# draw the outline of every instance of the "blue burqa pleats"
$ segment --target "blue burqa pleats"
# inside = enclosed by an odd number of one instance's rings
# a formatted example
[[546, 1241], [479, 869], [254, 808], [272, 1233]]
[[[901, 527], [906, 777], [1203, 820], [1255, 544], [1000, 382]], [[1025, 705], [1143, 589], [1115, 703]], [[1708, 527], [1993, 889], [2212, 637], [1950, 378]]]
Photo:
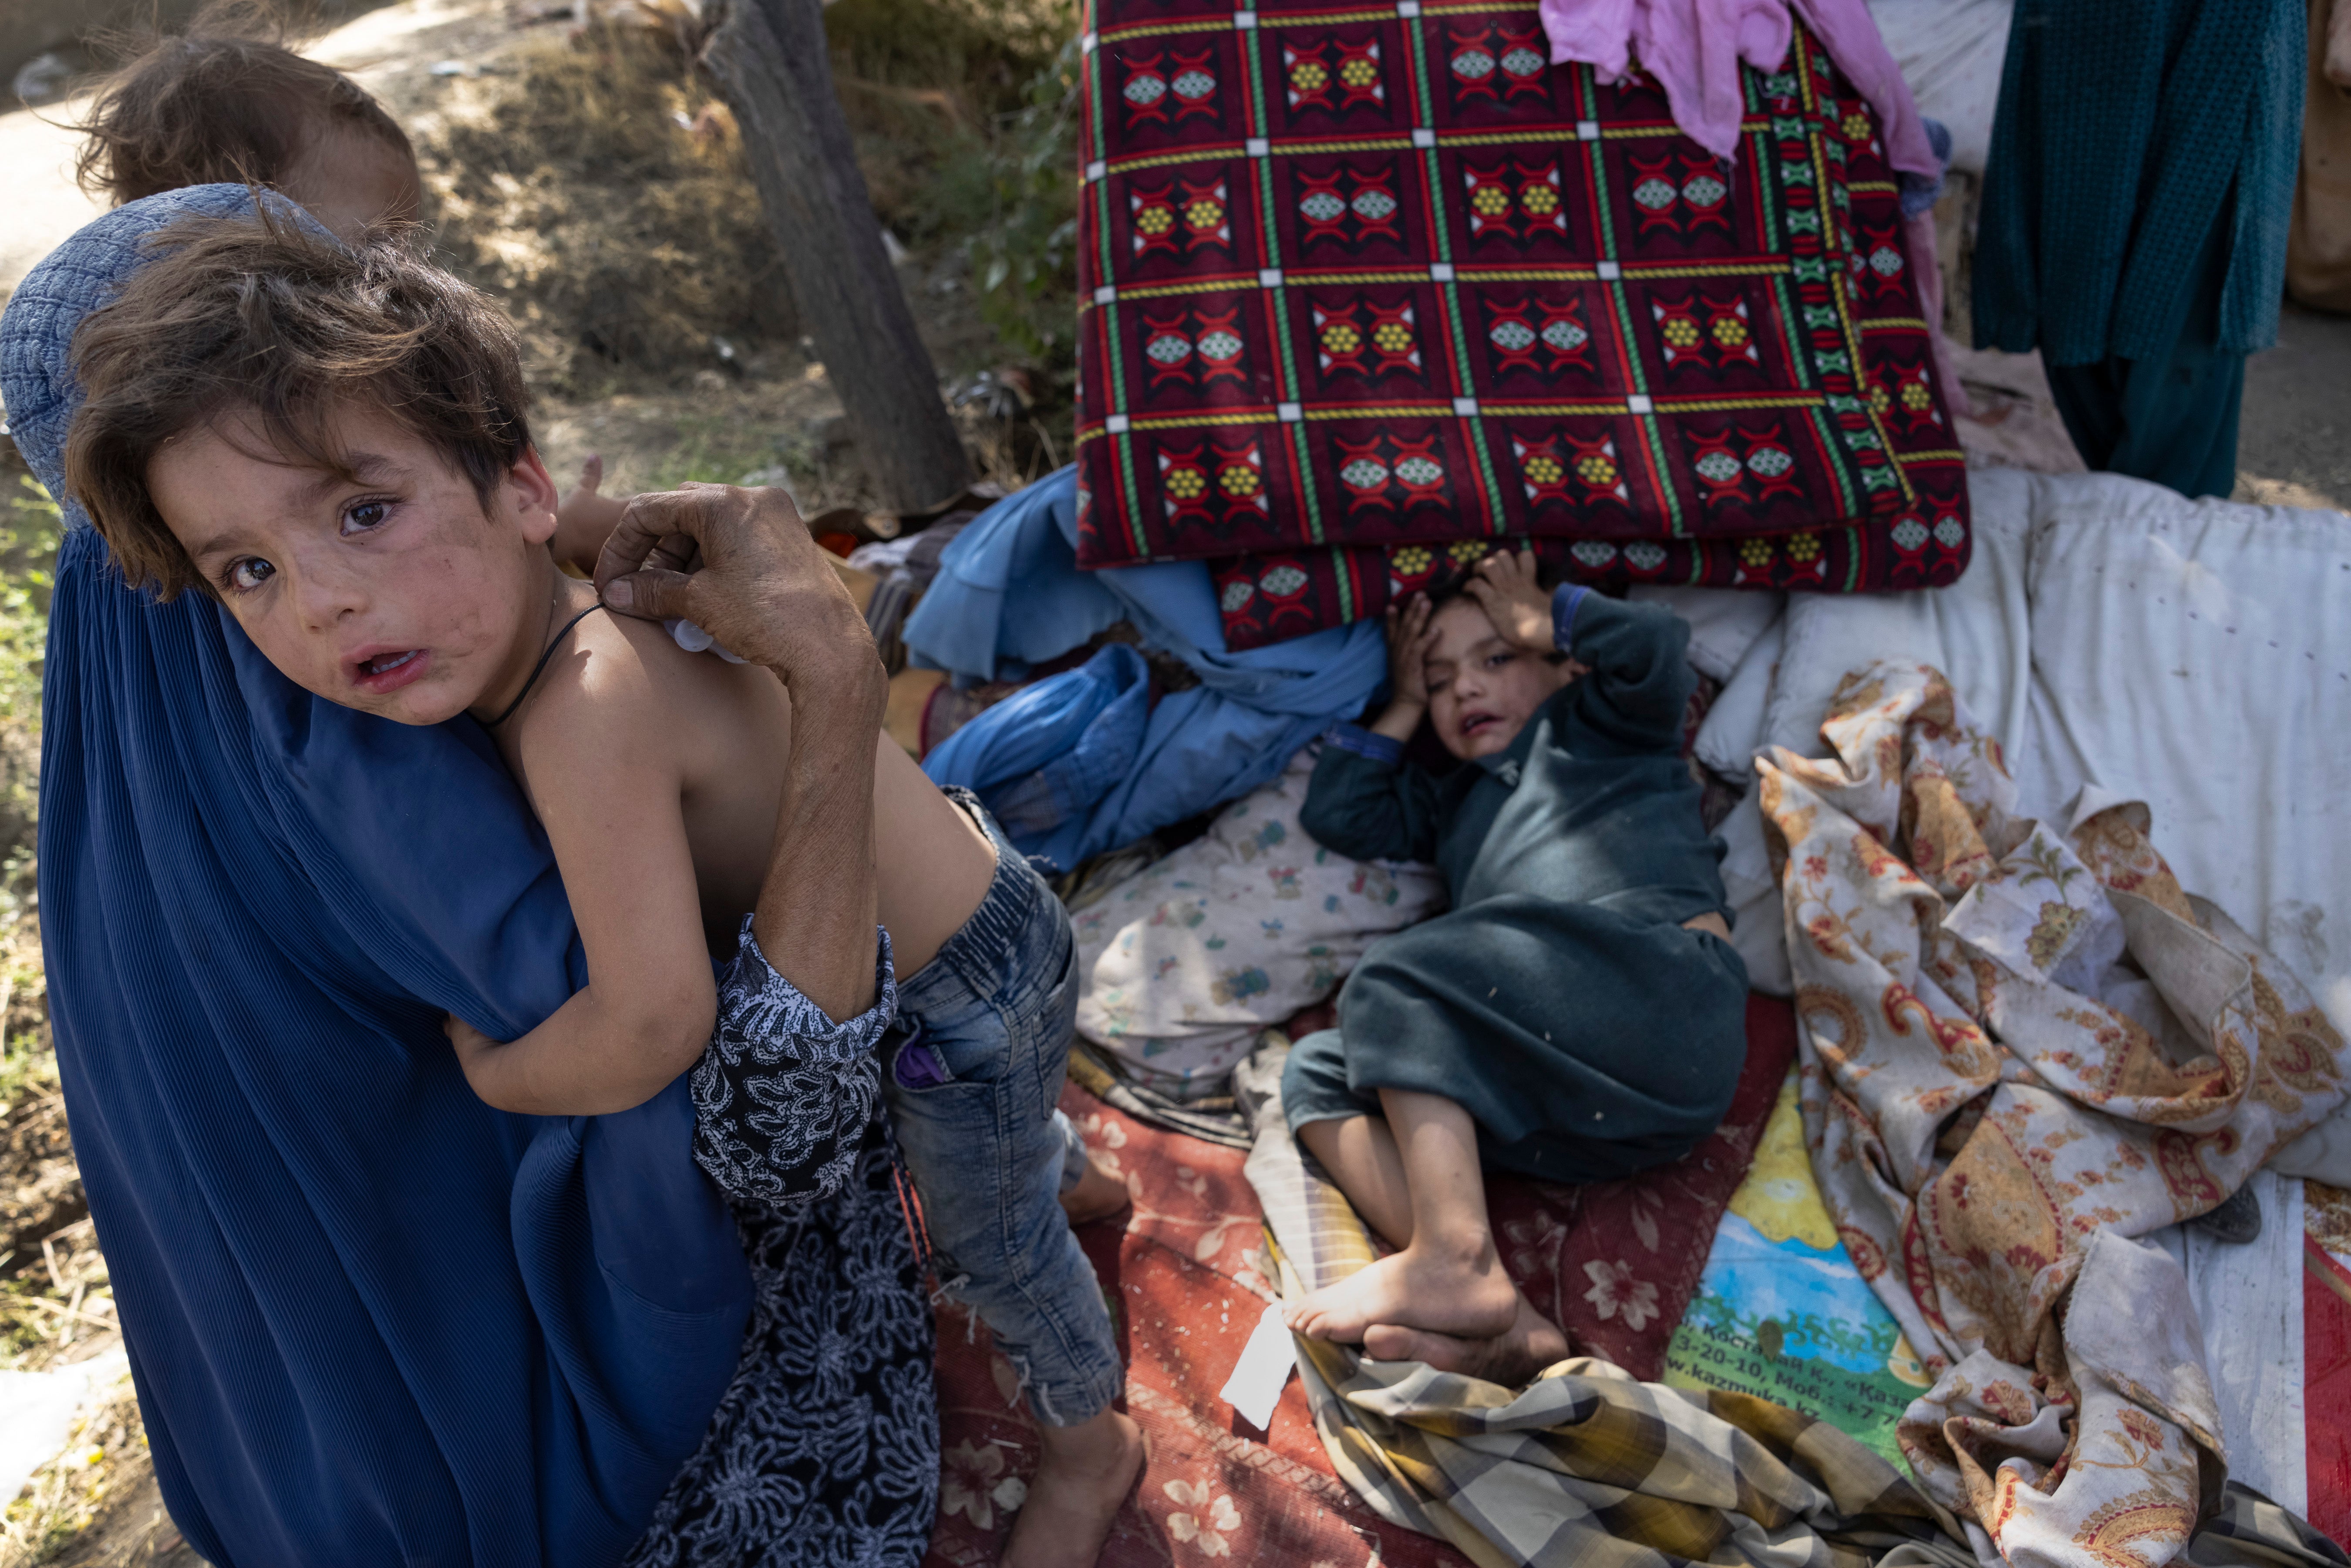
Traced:
[[[196, 592], [162, 605], [124, 586], [84, 518], [68, 507], [45, 670], [38, 892], [52, 1018], [76, 1151], [107, 1259], [165, 1502], [195, 1550], [223, 1567], [614, 1563], [697, 1441], [738, 1360], [749, 1277], [727, 1210], [689, 1157], [693, 1112], [682, 1082], [628, 1114], [534, 1119], [491, 1111], [472, 1095], [438, 1027], [444, 1011], [509, 1039], [556, 1009], [586, 977], [570, 913], [546, 841], [486, 735], [468, 719], [428, 729], [398, 726], [316, 699], [278, 675], [215, 603]], [[78, 320], [147, 256], [142, 241], [182, 214], [249, 212], [246, 190], [216, 184], [140, 200], [89, 225], [27, 277], [0, 321], [0, 385], [19, 448], [54, 495], [75, 391], [68, 350]]]
[[1075, 468], [1066, 468], [998, 502], [970, 522], [942, 555], [940, 574], [906, 622], [903, 639], [916, 661], [973, 681], [1019, 677], [1120, 621], [1134, 626], [1145, 647], [1179, 658], [1199, 683], [1150, 703], [1143, 660], [1129, 648], [1106, 647], [1083, 667], [1048, 678], [980, 714], [924, 759], [934, 780], [977, 789], [1020, 849], [1067, 867], [1249, 792], [1280, 774], [1298, 749], [1341, 720], [1354, 718], [1386, 679], [1386, 645], [1379, 622], [1360, 622], [1260, 649], [1228, 653], [1214, 589], [1205, 562], [1182, 560], [1085, 572], [1076, 563], [1078, 495]]

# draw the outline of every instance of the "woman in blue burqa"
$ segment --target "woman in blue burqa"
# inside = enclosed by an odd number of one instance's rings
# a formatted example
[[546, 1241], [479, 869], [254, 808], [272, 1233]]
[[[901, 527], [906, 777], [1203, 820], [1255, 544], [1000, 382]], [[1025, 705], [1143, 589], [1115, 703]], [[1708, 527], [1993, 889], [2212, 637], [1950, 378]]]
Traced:
[[[695, 1166], [692, 1144], [751, 1102], [732, 1082], [791, 1053], [726, 986], [712, 1051], [655, 1099], [622, 1115], [538, 1119], [493, 1111], [471, 1093], [440, 1024], [445, 1012], [502, 1040], [531, 1029], [585, 980], [581, 950], [548, 845], [486, 737], [470, 719], [409, 728], [318, 700], [280, 677], [207, 596], [159, 603], [124, 585], [85, 521], [68, 506], [46, 661], [38, 885], [52, 1019], [75, 1148], [110, 1273], [155, 1467], [169, 1511], [195, 1550], [218, 1565], [912, 1563], [928, 1540], [938, 1472], [930, 1321], [880, 1121], [852, 1116], [824, 1134], [857, 1150], [847, 1184], [768, 1207], [733, 1203]], [[245, 189], [214, 184], [139, 200], [91, 224], [26, 277], [0, 321], [0, 386], [19, 449], [53, 495], [76, 396], [68, 350], [79, 320], [146, 258], [145, 239], [183, 214], [249, 211]], [[871, 1084], [847, 1083], [841, 1103], [875, 1105]]]

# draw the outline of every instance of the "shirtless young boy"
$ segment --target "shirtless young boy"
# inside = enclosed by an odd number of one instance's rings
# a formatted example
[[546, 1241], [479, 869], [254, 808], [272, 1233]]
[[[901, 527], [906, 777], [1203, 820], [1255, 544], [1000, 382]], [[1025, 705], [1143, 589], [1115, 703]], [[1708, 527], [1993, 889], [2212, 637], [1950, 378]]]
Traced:
[[[1518, 1292], [1502, 1270], [1490, 1230], [1481, 1173], [1490, 1167], [1565, 1183], [1616, 1178], [1680, 1156], [1719, 1124], [1744, 1058], [1745, 967], [1729, 944], [1719, 841], [1700, 823], [1698, 792], [1678, 753], [1690, 685], [1684, 622], [1662, 607], [1612, 601], [1573, 585], [1542, 591], [1531, 552], [1489, 557], [1461, 596], [1436, 608], [1423, 598], [1388, 617], [1393, 699], [1369, 731], [1342, 726], [1319, 758], [1301, 819], [1311, 836], [1343, 855], [1434, 861], [1447, 876], [1453, 909], [1371, 946], [1338, 998], [1339, 1027], [1301, 1039], [1283, 1071], [1288, 1122], [1372, 1226], [1400, 1250], [1287, 1308], [1295, 1332], [1515, 1385], [1569, 1353], [1566, 1338]], [[1403, 746], [1426, 718], [1460, 767], [1438, 779], [1403, 761]]]
[[[884, 680], [872, 656], [840, 662], [841, 689], [790, 689], [770, 670], [684, 652], [654, 622], [601, 612], [595, 589], [559, 573], [547, 547], [556, 527], [554, 489], [528, 439], [512, 331], [492, 305], [392, 242], [339, 245], [283, 215], [185, 225], [76, 339], [86, 400], [68, 437], [68, 481], [131, 581], [214, 594], [277, 670], [319, 696], [401, 723], [430, 726], [470, 715], [488, 727], [546, 828], [579, 925], [592, 982], [521, 1040], [495, 1042], [451, 1020], [467, 1081], [493, 1106], [539, 1115], [612, 1113], [644, 1101], [701, 1059], [715, 1025], [714, 951], [772, 970], [830, 1022], [868, 1012], [897, 973], [898, 1021], [882, 1067], [895, 1134], [920, 1191], [942, 1278], [956, 1279], [1027, 1380], [1044, 1456], [1004, 1558], [1019, 1565], [1091, 1563], [1142, 1460], [1140, 1431], [1112, 1406], [1123, 1377], [1100, 1289], [1057, 1199], [1102, 1183], [1055, 1107], [1074, 1015], [1074, 946], [1059, 901], [977, 810], [944, 796], [878, 728]], [[781, 493], [704, 487], [634, 502], [605, 564], [616, 610], [693, 614], [691, 584], [659, 570], [621, 578], [659, 538], [695, 535], [716, 515], [813, 553]], [[784, 811], [848, 825], [781, 886], [761, 884]], [[863, 623], [839, 592], [778, 602], [774, 613], [817, 617], [855, 646]]]

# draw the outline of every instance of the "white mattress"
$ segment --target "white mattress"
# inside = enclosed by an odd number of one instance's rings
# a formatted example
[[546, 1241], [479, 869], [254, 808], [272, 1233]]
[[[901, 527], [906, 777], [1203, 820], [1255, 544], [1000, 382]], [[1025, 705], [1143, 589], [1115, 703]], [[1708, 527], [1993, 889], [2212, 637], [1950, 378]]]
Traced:
[[[1701, 751], [1719, 761], [1772, 745], [1823, 756], [1817, 727], [1842, 677], [1879, 657], [1915, 657], [1944, 670], [1977, 718], [2002, 741], [2027, 812], [2057, 816], [2085, 783], [2147, 801], [2158, 843], [2188, 889], [2214, 900], [2304, 980], [2339, 1027], [2351, 1031], [2351, 518], [2340, 513], [2187, 500], [2159, 486], [2115, 476], [1982, 470], [1970, 476], [1977, 545], [1969, 574], [1951, 589], [1895, 595], [1792, 596], [1778, 637], [1761, 637], [1748, 656], [1774, 667], [1735, 671], [1730, 685], [1768, 696], [1725, 706], [1701, 734]], [[1767, 874], [1751, 796], [1724, 830], [1733, 842], [1727, 873]]]
[[[1984, 470], [1970, 476], [1977, 553], [1961, 583], [1936, 592], [1840, 598], [1792, 595], [1778, 637], [1761, 638], [1750, 655], [1774, 664], [1733, 674], [1750, 697], [1710, 716], [1702, 751], [1733, 758], [1771, 743], [1824, 756], [1816, 729], [1843, 675], [1881, 656], [1916, 657], [1944, 670], [1978, 719], [2001, 739], [2026, 812], [2057, 817], [2086, 784], [2147, 801], [2157, 843], [2188, 889], [2215, 901], [2306, 984], [2339, 1029], [2351, 1032], [2351, 516], [2186, 499], [2155, 486], [2113, 476]], [[2351, 1177], [2351, 1104], [2256, 1176], [2266, 1228], [2254, 1246], [2231, 1249], [2181, 1227], [2158, 1237], [2183, 1263], [2206, 1330], [2235, 1476], [2298, 1512], [2305, 1508], [2301, 1291], [2301, 1184], [2287, 1173]], [[1724, 867], [1740, 917], [1738, 936], [1757, 985], [1787, 988], [1780, 914], [1751, 793], [1723, 828], [1731, 848]]]

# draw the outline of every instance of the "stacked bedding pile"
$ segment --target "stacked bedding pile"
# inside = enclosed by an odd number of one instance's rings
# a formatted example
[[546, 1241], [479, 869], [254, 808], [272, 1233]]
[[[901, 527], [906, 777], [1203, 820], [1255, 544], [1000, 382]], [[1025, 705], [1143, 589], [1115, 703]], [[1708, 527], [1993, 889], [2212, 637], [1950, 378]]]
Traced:
[[1086, 40], [1081, 238], [1080, 564], [1211, 559], [1228, 646], [1249, 648], [1377, 614], [1391, 601], [1459, 577], [1499, 538], [1531, 538], [1555, 568], [1583, 580], [1850, 591], [1949, 583], [1965, 569], [1970, 535], [1962, 456], [1946, 408], [1882, 117], [1799, 21], [1782, 63], [1740, 68], [1744, 108], [1720, 157], [1687, 134], [1666, 87], [1637, 70], [1609, 86], [1591, 66], [1553, 67], [1532, 5], [1317, 6], [1104, 0]]

